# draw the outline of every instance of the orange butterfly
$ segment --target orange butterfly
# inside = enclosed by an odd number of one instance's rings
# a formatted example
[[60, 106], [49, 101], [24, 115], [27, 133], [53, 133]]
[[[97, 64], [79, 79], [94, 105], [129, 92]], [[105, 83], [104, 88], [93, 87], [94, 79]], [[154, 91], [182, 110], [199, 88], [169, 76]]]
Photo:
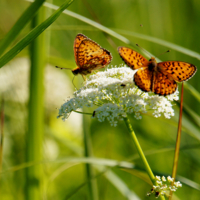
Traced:
[[112, 58], [111, 53], [84, 35], [82, 34], [78, 34], [75, 39], [74, 44], [74, 53], [75, 59], [77, 66], [77, 68], [73, 69], [72, 72], [74, 75], [81, 74], [82, 76], [90, 73], [94, 70], [96, 70], [102, 68], [103, 68], [111, 62]]
[[132, 50], [132, 49], [125, 47], [118, 47], [118, 50], [119, 54], [124, 61], [128, 66], [134, 70], [138, 69], [134, 76], [134, 81], [137, 86], [142, 90], [146, 92], [152, 91], [156, 94], [165, 96], [171, 94], [175, 92], [177, 88], [177, 84], [176, 81], [179, 82], [185, 81], [192, 77], [195, 73], [197, 69], [194, 65], [189, 63], [178, 61], [168, 61], [157, 63], [154, 57], [152, 57], [149, 61], [137, 52]]

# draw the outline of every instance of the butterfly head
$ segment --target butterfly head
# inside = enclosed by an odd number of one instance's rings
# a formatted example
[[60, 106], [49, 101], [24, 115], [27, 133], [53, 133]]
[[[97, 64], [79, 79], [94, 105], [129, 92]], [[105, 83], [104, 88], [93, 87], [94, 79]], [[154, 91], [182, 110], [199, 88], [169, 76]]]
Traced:
[[152, 58], [148, 60], [151, 62], [156, 62], [156, 59], [153, 57], [150, 57]]
[[74, 69], [73, 68], [72, 72], [74, 75], [78, 75], [80, 72], [80, 68], [78, 67]]
[[150, 71], [152, 71], [156, 70], [157, 64], [157, 63], [154, 57], [151, 57], [151, 59], [149, 61], [148, 67]]

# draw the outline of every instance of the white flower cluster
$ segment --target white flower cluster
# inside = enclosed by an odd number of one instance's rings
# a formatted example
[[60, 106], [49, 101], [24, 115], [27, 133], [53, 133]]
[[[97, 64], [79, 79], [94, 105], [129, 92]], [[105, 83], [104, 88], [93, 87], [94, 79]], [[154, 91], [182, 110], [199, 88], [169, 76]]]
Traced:
[[89, 107], [96, 106], [98, 107], [94, 109], [93, 117], [98, 119], [98, 121], [103, 122], [104, 120], [108, 120], [112, 126], [116, 126], [118, 121], [125, 117], [129, 114], [134, 113], [135, 119], [140, 119], [142, 118], [141, 114], [145, 113], [149, 110], [153, 111], [152, 113], [154, 117], [159, 117], [163, 114], [167, 119], [174, 115], [174, 111], [172, 107], [171, 101], [178, 100], [178, 90], [174, 94], [166, 97], [155, 95], [151, 93], [142, 92], [133, 82], [133, 76], [136, 71], [134, 71], [128, 67], [124, 66], [120, 67], [115, 67], [109, 68], [103, 72], [99, 72], [90, 76], [86, 82], [84, 82], [84, 86], [80, 89], [74, 93], [74, 98], [70, 99], [61, 106], [58, 117], [62, 117], [63, 120], [67, 119], [70, 113], [85, 106]]
[[163, 175], [162, 177], [158, 176], [156, 176], [156, 181], [157, 185], [155, 187], [153, 184], [153, 188], [152, 188], [150, 193], [147, 193], [148, 196], [152, 195], [150, 194], [155, 194], [156, 199], [157, 198], [161, 195], [169, 195], [170, 190], [171, 191], [175, 192], [179, 187], [182, 187], [182, 183], [181, 185], [180, 181], [174, 182], [174, 179], [169, 176], [168, 175], [167, 180]]

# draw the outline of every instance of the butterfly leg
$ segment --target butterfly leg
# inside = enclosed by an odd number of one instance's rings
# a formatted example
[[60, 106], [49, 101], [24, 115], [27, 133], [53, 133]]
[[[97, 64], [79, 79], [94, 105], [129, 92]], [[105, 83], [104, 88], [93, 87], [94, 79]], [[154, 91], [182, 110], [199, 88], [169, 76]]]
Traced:
[[72, 84], [73, 84], [76, 90], [78, 90], [75, 85], [74, 83], [75, 75], [72, 80]]
[[99, 72], [100, 71], [96, 70], [92, 72], [95, 74]]
[[82, 74], [81, 74], [84, 81], [86, 81], [88, 79]]

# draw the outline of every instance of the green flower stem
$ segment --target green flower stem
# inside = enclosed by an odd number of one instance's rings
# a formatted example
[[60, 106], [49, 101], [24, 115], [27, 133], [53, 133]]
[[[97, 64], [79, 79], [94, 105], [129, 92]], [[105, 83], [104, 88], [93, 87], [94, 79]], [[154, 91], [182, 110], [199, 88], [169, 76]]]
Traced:
[[148, 174], [153, 184], [156, 184], [155, 177], [150, 167], [144, 154], [140, 145], [133, 129], [128, 118], [124, 118], [124, 120], [128, 129], [132, 136], [132, 138], [139, 154], [141, 159], [142, 159], [143, 163]]
[[[141, 159], [143, 163], [147, 173], [153, 184], [153, 185], [157, 185], [155, 177], [152, 171], [144, 154], [138, 140], [132, 127], [129, 119], [128, 118], [124, 118], [124, 121], [128, 129], [130, 134], [131, 134], [132, 138], [138, 152]], [[165, 199], [165, 197], [160, 195], [159, 198], [163, 200]]]

